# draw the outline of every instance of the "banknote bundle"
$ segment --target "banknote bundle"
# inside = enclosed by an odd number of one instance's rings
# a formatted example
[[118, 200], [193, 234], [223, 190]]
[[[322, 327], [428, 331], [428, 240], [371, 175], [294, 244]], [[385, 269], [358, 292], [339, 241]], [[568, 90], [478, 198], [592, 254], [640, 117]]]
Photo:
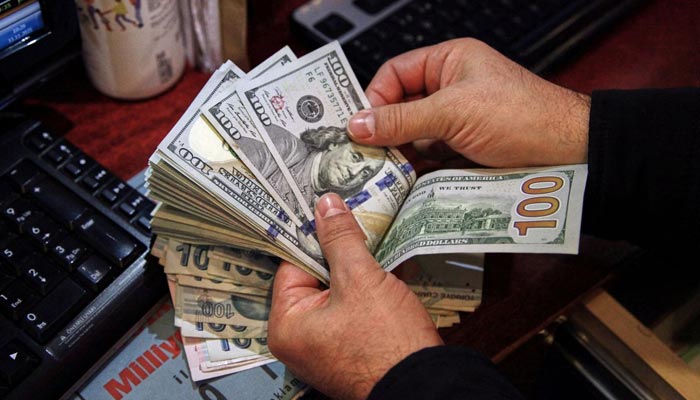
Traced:
[[328, 282], [329, 272], [315, 234], [314, 204], [323, 193], [332, 191], [341, 194], [346, 200], [367, 238], [368, 249], [375, 250], [415, 181], [416, 174], [411, 165], [398, 150], [357, 145], [348, 139], [345, 127], [351, 115], [369, 105], [339, 45], [335, 42], [297, 59], [287, 46], [246, 74], [228, 61], [217, 70], [176, 125], [160, 144], [150, 160], [149, 188], [151, 196], [162, 202], [152, 221], [154, 232], [189, 242], [228, 245], [261, 251], [293, 262], [324, 282]]
[[[370, 106], [339, 44], [335, 41], [299, 58], [286, 46], [247, 73], [228, 61], [216, 70], [150, 159], [147, 180], [150, 196], [160, 202], [153, 214], [152, 227], [158, 239], [153, 250], [168, 272], [183, 337], [197, 333], [199, 365], [204, 369], [236, 364], [216, 352], [204, 344], [206, 340], [243, 338], [237, 330], [244, 326], [245, 338], [259, 341], [256, 356], [238, 358], [237, 362], [254, 364], [270, 358], [264, 343], [269, 292], [277, 260], [291, 261], [327, 285], [330, 273], [315, 233], [314, 204], [327, 191], [341, 194], [365, 235], [367, 246], [384, 270], [395, 271], [423, 301], [438, 327], [459, 323], [459, 311], [472, 311], [480, 304], [485, 252], [512, 252], [577, 253], [582, 201], [587, 171], [585, 164], [527, 169], [441, 170], [418, 177], [411, 164], [397, 149], [363, 146], [350, 141], [345, 127], [354, 113]], [[206, 336], [206, 323], [218, 327]]]
[[165, 269], [174, 310], [174, 325], [179, 328], [190, 371], [190, 377], [195, 381], [209, 379], [265, 365], [276, 361], [267, 348], [267, 328], [271, 283], [278, 260], [263, 255], [242, 251], [232, 251], [205, 245], [193, 245], [159, 236], [155, 240], [151, 252]]

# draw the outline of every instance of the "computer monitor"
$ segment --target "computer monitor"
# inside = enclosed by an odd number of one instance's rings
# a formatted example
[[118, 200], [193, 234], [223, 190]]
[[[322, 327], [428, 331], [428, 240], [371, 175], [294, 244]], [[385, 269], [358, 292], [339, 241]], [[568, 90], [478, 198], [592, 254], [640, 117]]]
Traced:
[[17, 99], [27, 94], [60, 72], [66, 65], [80, 54], [80, 39], [76, 8], [74, 0], [0, 0], [0, 110], [5, 108]]

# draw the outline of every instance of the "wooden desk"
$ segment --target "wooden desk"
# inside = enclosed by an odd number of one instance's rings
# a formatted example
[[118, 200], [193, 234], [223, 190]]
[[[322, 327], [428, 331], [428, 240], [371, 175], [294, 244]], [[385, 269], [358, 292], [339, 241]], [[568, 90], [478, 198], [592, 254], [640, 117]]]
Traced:
[[[511, 351], [572, 306], [583, 296], [606, 281], [633, 250], [629, 245], [583, 237], [579, 256], [516, 254], [487, 256], [484, 302], [477, 312], [463, 315], [463, 322], [458, 326], [440, 331], [448, 343], [467, 345], [485, 353], [495, 361], [501, 360]], [[26, 101], [27, 109], [46, 120], [89, 154], [125, 180], [146, 167], [149, 157], [204, 84], [209, 75], [189, 69], [172, 90], [156, 98], [139, 102], [116, 101], [100, 94], [92, 88], [79, 65], [62, 79], [46, 87], [40, 94]], [[700, 25], [695, 22], [700, 16], [700, 4], [695, 0], [656, 0], [650, 2], [599, 40], [582, 56], [548, 77], [561, 85], [586, 93], [598, 88], [622, 88], [700, 85]], [[255, 65], [284, 45], [289, 44], [299, 54], [309, 51], [289, 31], [289, 13], [303, 1], [270, 0], [263, 2], [249, 1], [251, 64]]]

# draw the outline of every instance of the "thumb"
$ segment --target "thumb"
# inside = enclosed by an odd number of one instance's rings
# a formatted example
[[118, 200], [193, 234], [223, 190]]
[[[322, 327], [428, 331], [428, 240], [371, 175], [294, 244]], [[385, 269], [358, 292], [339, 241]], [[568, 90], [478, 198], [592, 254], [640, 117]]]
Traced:
[[333, 193], [327, 193], [320, 198], [316, 205], [316, 229], [321, 247], [330, 267], [330, 287], [347, 286], [355, 285], [373, 271], [381, 271], [381, 269], [367, 248], [365, 242], [366, 237], [349, 209], [341, 197]]
[[395, 146], [421, 139], [442, 139], [442, 134], [436, 123], [439, 118], [436, 107], [431, 104], [431, 97], [408, 102], [386, 105], [369, 109], [364, 109], [353, 115], [350, 119], [347, 126], [348, 132], [352, 139], [358, 143], [377, 146]]

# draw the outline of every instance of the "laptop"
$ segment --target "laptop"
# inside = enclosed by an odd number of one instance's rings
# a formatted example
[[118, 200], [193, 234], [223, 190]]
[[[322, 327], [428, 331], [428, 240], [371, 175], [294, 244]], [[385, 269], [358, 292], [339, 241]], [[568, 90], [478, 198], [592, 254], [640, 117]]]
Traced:
[[50, 80], [60, 78], [61, 71], [79, 61], [80, 39], [75, 0], [0, 0], [0, 397], [10, 399], [68, 398], [131, 336], [132, 332], [166, 294], [166, 280], [160, 267], [148, 257], [150, 245], [150, 213], [155, 205], [138, 187], [143, 181], [140, 175], [126, 183], [39, 120], [23, 116], [21, 100]]

